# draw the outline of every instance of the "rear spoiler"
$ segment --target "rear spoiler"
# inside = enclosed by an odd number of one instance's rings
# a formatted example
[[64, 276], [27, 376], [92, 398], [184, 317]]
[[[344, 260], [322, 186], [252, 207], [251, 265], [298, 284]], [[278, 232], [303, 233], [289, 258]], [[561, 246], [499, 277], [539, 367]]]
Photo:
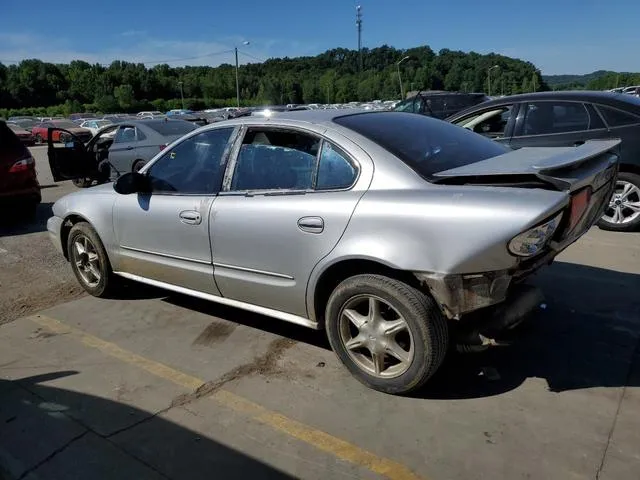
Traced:
[[[432, 182], [437, 183], [468, 183], [481, 184], [526, 183], [542, 182], [553, 185], [560, 190], [579, 184], [581, 175], [576, 176], [570, 173], [583, 166], [589, 171], [588, 163], [608, 153], [608, 157], [619, 157], [621, 140], [616, 138], [606, 140], [590, 140], [577, 147], [527, 147], [514, 150], [498, 156], [474, 163], [432, 174]], [[583, 175], [589, 173], [585, 171]]]

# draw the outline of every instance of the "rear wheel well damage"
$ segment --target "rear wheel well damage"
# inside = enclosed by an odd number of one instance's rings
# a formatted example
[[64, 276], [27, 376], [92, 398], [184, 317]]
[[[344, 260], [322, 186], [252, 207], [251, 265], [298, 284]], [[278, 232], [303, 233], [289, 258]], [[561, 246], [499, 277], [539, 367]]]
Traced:
[[376, 274], [381, 275], [401, 281], [415, 288], [421, 289], [420, 283], [414, 275], [410, 272], [396, 269], [375, 261], [362, 259], [351, 259], [342, 261], [330, 266], [321, 275], [316, 284], [314, 294], [314, 310], [315, 320], [318, 324], [319, 328], [324, 328], [326, 305], [331, 294], [340, 283], [350, 277], [363, 274]]
[[85, 222], [90, 223], [87, 220], [79, 215], [69, 215], [63, 221], [60, 234], [61, 238], [61, 244], [64, 256], [68, 261], [69, 257], [67, 246], [68, 239], [71, 228], [76, 224], [80, 222]]

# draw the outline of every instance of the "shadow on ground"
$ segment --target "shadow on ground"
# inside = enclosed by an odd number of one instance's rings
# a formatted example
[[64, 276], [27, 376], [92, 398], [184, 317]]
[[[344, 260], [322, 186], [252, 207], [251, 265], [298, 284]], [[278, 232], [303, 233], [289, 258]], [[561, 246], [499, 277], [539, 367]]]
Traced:
[[3, 210], [0, 216], [0, 237], [5, 236], [12, 236], [47, 231], [46, 222], [52, 215], [52, 202], [43, 202], [38, 205], [34, 216], [27, 215], [15, 210]]
[[[596, 387], [619, 387], [629, 384], [631, 359], [638, 354], [638, 342], [640, 335], [640, 275], [631, 274], [576, 264], [558, 262], [534, 276], [531, 282], [541, 287], [546, 294], [547, 308], [513, 332], [510, 346], [495, 347], [485, 352], [465, 355], [450, 353], [442, 368], [416, 396], [428, 399], [457, 399], [485, 397], [504, 393], [519, 387], [526, 379], [535, 377], [545, 379], [551, 391], [557, 392]], [[163, 300], [176, 305], [323, 348], [330, 349], [324, 331], [315, 331], [251, 313], [184, 296], [172, 294]]]
[[[49, 386], [42, 383], [78, 373], [66, 370], [13, 381], [0, 380], [0, 422], [4, 438], [12, 438], [11, 442], [0, 442], [1, 447], [20, 462], [5, 462], [0, 468], [0, 478], [3, 468], [9, 477], [21, 478], [31, 472], [39, 478], [83, 478], [97, 480], [101, 479], [130, 478], [138, 479], [181, 478], [189, 479], [232, 478], [288, 479], [292, 477], [252, 457], [162, 418], [121, 403], [74, 391]], [[81, 409], [84, 415], [91, 412], [95, 415], [113, 415], [119, 418], [128, 416], [148, 418], [143, 429], [137, 427], [113, 435], [101, 435], [89, 430], [75, 418], [74, 409]]]

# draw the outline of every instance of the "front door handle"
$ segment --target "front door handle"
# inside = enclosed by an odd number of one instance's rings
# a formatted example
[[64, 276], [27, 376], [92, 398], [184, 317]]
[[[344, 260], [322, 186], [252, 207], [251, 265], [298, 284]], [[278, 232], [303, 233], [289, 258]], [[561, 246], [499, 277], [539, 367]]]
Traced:
[[320, 217], [303, 217], [299, 219], [297, 224], [299, 229], [305, 232], [310, 233], [322, 233], [324, 228], [324, 220]]
[[132, 150], [135, 148], [132, 146], [128, 146], [127, 145], [126, 150]]
[[585, 144], [585, 141], [583, 140], [579, 140], [581, 141], [577, 141], [572, 145], [575, 147], [577, 147]]
[[202, 222], [202, 218], [199, 212], [191, 210], [187, 210], [180, 212], [179, 216], [182, 223], [193, 225], [197, 225]]

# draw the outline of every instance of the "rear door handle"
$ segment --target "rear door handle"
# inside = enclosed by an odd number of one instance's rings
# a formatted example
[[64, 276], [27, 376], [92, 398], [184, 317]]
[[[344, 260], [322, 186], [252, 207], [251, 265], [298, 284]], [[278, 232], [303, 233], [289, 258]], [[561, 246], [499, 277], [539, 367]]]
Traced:
[[580, 146], [585, 144], [585, 141], [581, 140], [580, 141], [576, 141], [573, 145], [575, 147]]
[[202, 218], [199, 212], [191, 210], [187, 210], [180, 212], [179, 216], [182, 223], [193, 225], [197, 225], [202, 222]]
[[303, 217], [299, 219], [297, 224], [299, 229], [305, 232], [310, 233], [322, 233], [324, 228], [324, 222], [322, 218], [318, 217], [311, 216], [309, 217]]
[[132, 146], [128, 146], [127, 145], [126, 150], [132, 150], [135, 148]]

